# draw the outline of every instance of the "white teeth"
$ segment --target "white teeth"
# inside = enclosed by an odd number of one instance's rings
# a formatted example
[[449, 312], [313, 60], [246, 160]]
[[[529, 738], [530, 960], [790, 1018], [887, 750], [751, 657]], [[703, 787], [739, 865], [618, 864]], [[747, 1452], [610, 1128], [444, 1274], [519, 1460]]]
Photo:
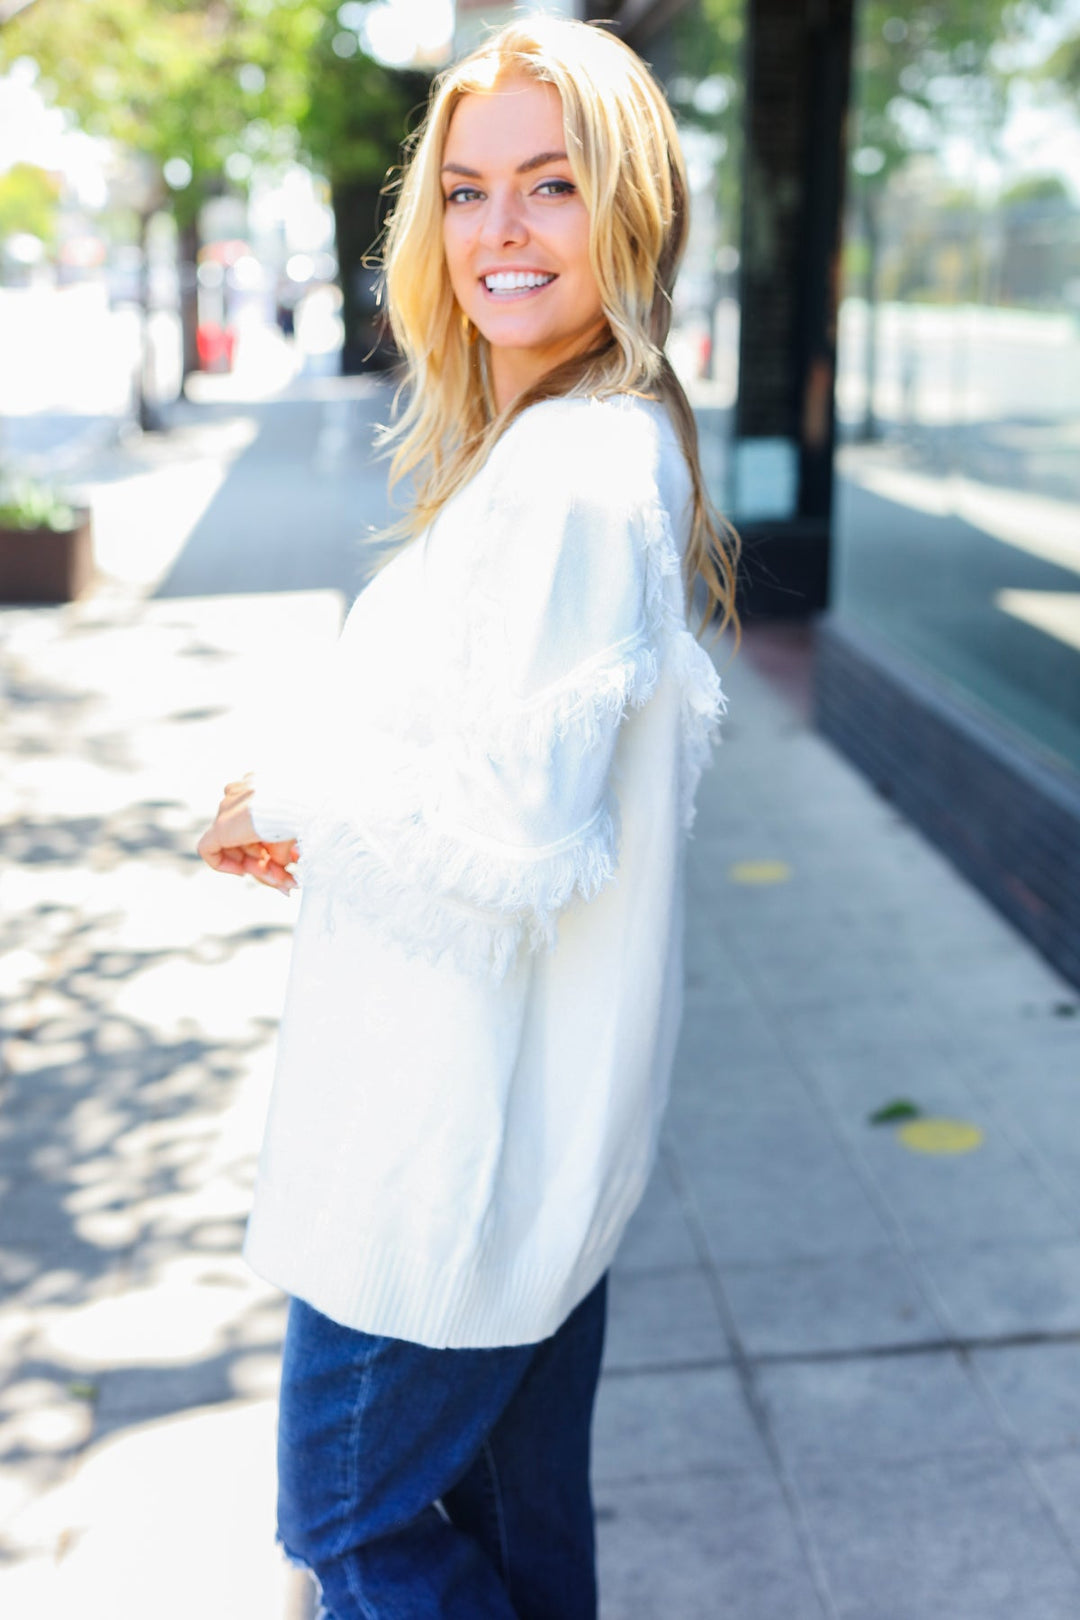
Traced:
[[528, 272], [501, 272], [484, 276], [484, 282], [489, 291], [500, 292], [543, 286], [555, 279], [552, 274]]

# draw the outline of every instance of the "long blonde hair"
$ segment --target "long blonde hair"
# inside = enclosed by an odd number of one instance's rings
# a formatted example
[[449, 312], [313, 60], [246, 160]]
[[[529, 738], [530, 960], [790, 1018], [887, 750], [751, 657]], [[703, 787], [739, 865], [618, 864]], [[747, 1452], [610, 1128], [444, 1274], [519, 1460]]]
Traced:
[[[698, 633], [715, 617], [719, 634], [731, 622], [740, 633], [735, 598], [739, 537], [711, 507], [701, 474], [694, 412], [664, 350], [671, 319], [671, 294], [688, 231], [687, 180], [674, 119], [657, 82], [637, 55], [604, 28], [547, 15], [511, 22], [436, 80], [425, 119], [411, 140], [382, 254], [389, 321], [405, 363], [403, 411], [381, 438], [392, 449], [390, 488], [412, 476], [410, 511], [390, 532], [412, 537], [428, 525], [448, 499], [473, 477], [506, 427], [533, 402], [557, 396], [602, 396], [631, 391], [664, 401], [692, 476], [693, 508], [685, 571], [688, 602], [699, 577], [707, 595]], [[464, 95], [490, 92], [510, 73], [554, 85], [561, 99], [570, 169], [590, 218], [589, 254], [610, 334], [598, 346], [557, 366], [498, 413], [491, 397], [486, 341], [465, 320], [451, 289], [443, 254], [441, 163], [451, 117]]]

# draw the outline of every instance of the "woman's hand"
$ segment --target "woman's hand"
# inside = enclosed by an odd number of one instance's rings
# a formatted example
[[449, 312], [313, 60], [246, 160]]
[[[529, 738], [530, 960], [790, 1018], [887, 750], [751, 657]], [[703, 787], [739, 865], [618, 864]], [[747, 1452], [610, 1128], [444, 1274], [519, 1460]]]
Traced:
[[236, 875], [251, 875], [258, 881], [287, 894], [298, 885], [287, 868], [287, 864], [298, 859], [297, 845], [292, 841], [266, 843], [258, 839], [248, 807], [254, 791], [249, 779], [227, 784], [214, 821], [198, 841], [197, 852], [215, 871]]

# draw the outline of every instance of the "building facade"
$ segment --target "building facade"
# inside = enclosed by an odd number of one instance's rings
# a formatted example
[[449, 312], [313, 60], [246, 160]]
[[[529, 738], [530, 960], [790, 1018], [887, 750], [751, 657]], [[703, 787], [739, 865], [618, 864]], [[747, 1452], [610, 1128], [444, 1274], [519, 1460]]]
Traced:
[[554, 8], [611, 22], [662, 78], [682, 129], [694, 203], [692, 238], [677, 293], [670, 352], [695, 407], [711, 494], [744, 535], [742, 607], [747, 623], [779, 616], [813, 621], [817, 723], [1076, 983], [1080, 983], [1080, 89], [1080, 15], [1074, 0], [1045, 0], [1035, 9], [984, 0], [642, 0], [604, 7], [583, 1]]
[[1080, 984], [1080, 100], [1080, 11], [1058, 0], [1024, 16], [992, 0], [957, 0], [945, 9], [861, 1], [856, 8], [847, 215], [840, 289], [831, 610], [818, 635], [819, 721], [1070, 978]]

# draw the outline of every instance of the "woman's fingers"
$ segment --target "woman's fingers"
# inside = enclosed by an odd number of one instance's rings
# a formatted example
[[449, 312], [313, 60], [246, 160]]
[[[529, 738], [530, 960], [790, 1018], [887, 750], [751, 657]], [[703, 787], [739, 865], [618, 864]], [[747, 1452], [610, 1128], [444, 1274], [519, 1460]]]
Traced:
[[214, 821], [201, 837], [197, 846], [198, 855], [216, 871], [231, 875], [250, 875], [260, 882], [286, 893], [298, 886], [287, 866], [300, 857], [297, 843], [292, 839], [267, 843], [258, 839], [248, 806], [254, 792], [251, 778], [247, 776], [225, 785], [223, 798]]
[[197, 847], [198, 854], [216, 871], [230, 875], [250, 875], [266, 885], [287, 893], [297, 886], [296, 880], [287, 869], [285, 861], [295, 859], [297, 853], [295, 843], [275, 844], [272, 848], [260, 843], [221, 846], [217, 841], [212, 827], [201, 838]]
[[272, 860], [282, 866], [286, 866], [299, 860], [299, 848], [296, 840], [284, 840], [265, 843], [263, 847], [268, 850]]
[[296, 881], [281, 862], [273, 858], [266, 846], [262, 845], [247, 846], [243, 853], [243, 871], [265, 884], [287, 893], [297, 886]]

